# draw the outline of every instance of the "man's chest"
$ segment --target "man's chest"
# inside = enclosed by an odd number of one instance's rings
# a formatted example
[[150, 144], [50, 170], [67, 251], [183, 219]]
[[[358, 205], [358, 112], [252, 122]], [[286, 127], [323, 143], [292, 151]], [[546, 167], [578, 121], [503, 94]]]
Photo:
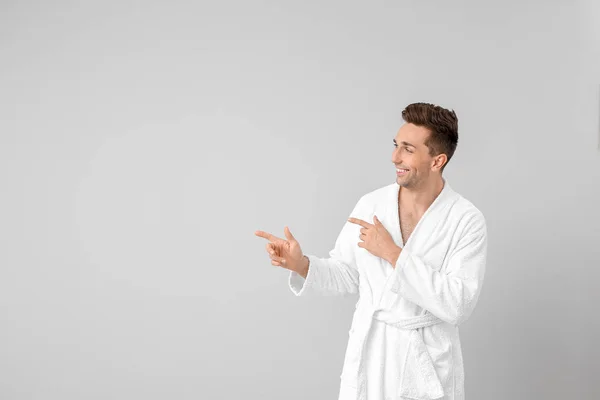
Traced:
[[413, 232], [415, 227], [418, 223], [420, 218], [416, 213], [405, 210], [400, 206], [398, 211], [400, 223], [400, 227], [403, 243], [405, 245]]

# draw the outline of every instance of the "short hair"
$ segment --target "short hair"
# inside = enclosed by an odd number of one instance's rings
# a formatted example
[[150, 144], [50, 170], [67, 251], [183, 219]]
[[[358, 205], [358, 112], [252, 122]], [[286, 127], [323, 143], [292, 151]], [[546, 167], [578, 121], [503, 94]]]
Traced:
[[452, 157], [456, 149], [458, 141], [458, 119], [454, 110], [449, 110], [437, 105], [426, 103], [414, 103], [407, 106], [402, 112], [402, 117], [405, 122], [426, 128], [431, 132], [425, 143], [429, 149], [429, 155], [434, 156], [444, 153], [447, 157], [447, 161], [441, 168], [442, 172]]

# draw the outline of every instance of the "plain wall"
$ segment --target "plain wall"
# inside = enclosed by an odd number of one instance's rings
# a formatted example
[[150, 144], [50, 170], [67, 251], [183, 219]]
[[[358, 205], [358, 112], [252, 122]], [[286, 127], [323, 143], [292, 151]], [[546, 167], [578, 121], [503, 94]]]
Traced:
[[402, 123], [400, 112], [409, 102], [428, 101], [456, 110], [459, 120], [459, 146], [444, 175], [453, 188], [482, 210], [488, 223], [489, 247], [487, 271], [479, 305], [461, 329], [468, 399], [596, 399], [600, 334], [597, 290], [600, 270], [600, 9], [597, 1], [360, 2], [356, 1], [127, 2], [0, 2], [0, 400], [50, 399], [336, 399], [348, 331], [356, 297], [295, 297], [288, 287], [288, 270], [272, 266], [265, 250], [266, 240], [253, 236], [256, 229], [282, 236], [287, 224], [306, 253], [326, 257], [355, 203], [363, 194], [395, 181], [392, 140]]

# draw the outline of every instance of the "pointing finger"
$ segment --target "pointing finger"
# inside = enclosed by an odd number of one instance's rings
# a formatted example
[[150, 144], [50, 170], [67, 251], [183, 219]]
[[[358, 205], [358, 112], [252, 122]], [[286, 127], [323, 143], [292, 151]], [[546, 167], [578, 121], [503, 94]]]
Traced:
[[269, 240], [269, 241], [274, 242], [278, 240], [284, 240], [278, 237], [266, 232], [260, 230], [256, 230], [258, 231], [255, 231], [255, 235]]
[[348, 220], [349, 222], [358, 224], [366, 228], [373, 226], [373, 225], [361, 219], [350, 217]]

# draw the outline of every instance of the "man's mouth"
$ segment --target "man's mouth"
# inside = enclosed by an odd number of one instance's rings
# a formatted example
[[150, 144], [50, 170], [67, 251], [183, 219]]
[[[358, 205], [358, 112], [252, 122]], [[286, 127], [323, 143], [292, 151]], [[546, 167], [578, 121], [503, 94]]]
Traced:
[[402, 176], [406, 174], [408, 171], [408, 169], [396, 168], [397, 174], [398, 176]]

